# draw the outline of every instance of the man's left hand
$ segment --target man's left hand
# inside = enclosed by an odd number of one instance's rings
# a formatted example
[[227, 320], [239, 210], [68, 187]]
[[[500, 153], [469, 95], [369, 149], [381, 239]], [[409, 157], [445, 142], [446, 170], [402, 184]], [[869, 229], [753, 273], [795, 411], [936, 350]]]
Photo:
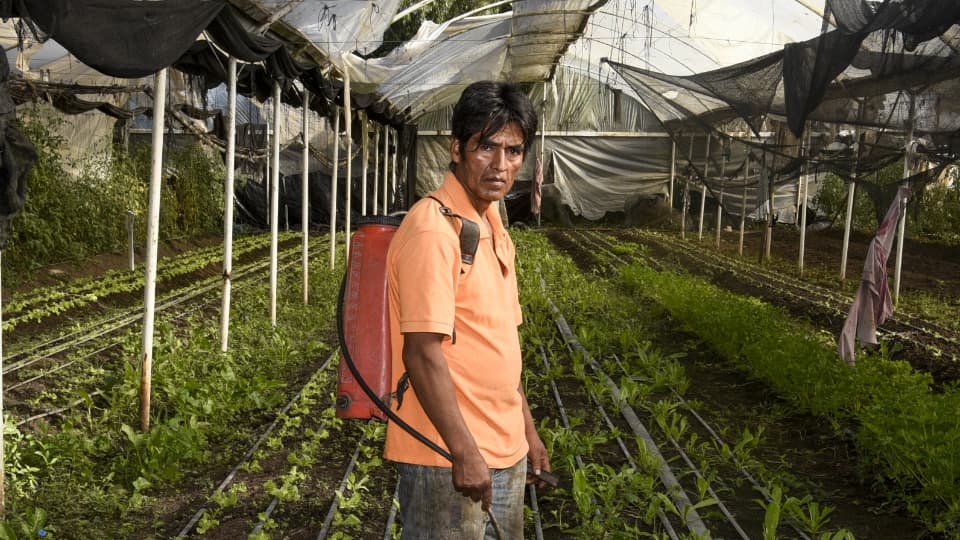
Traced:
[[527, 432], [527, 440], [529, 447], [528, 456], [529, 462], [526, 483], [529, 484], [536, 482], [537, 487], [542, 489], [547, 487], [548, 483], [538, 477], [542, 472], [551, 470], [548, 454], [545, 446], [535, 430], [531, 433]]

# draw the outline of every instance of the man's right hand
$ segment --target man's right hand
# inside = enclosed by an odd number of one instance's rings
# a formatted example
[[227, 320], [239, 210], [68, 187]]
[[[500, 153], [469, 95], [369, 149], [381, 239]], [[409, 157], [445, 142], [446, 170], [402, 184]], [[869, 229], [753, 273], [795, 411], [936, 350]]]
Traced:
[[452, 471], [452, 478], [455, 490], [475, 502], [479, 501], [484, 512], [488, 510], [492, 501], [492, 482], [489, 469], [479, 452], [475, 449], [464, 457], [454, 456]]

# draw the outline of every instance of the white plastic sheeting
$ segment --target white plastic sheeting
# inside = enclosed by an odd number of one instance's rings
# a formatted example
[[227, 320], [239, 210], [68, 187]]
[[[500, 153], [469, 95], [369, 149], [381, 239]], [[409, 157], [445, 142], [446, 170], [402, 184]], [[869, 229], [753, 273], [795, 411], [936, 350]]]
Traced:
[[671, 145], [670, 139], [664, 136], [647, 137], [567, 137], [555, 139], [547, 138], [546, 147], [547, 153], [551, 158], [555, 182], [561, 191], [561, 201], [576, 214], [592, 220], [601, 219], [606, 212], [624, 211], [626, 202], [637, 196], [653, 197], [657, 195], [667, 196], [668, 191]]
[[365, 54], [373, 51], [381, 45], [383, 35], [399, 8], [400, 0], [359, 1], [355, 0], [334, 2], [318, 0], [302, 0], [295, 2], [288, 0], [258, 0], [250, 3], [259, 5], [262, 10], [272, 14], [283, 13], [281, 20], [289, 26], [297, 30], [326, 55], [334, 63], [340, 65], [341, 52], [350, 52], [354, 51]]
[[[511, 3], [512, 12], [423, 25], [416, 37], [384, 58], [367, 60], [344, 52], [368, 53], [382, 44], [383, 34], [399, 10], [399, 0], [334, 2], [314, 0], [231, 0], [233, 4], [264, 26], [279, 24], [317, 49], [309, 56], [326, 58], [340, 73], [348, 70], [353, 87], [359, 92], [376, 92], [418, 121], [420, 129], [449, 129], [449, 109], [465, 85], [482, 78], [547, 83], [532, 85], [531, 97], [543, 115], [541, 126], [548, 131], [547, 154], [564, 201], [576, 213], [592, 219], [611, 211], [622, 211], [624, 202], [635, 195], [667, 193], [669, 176], [669, 140], [661, 139], [552, 136], [559, 131], [656, 132], [659, 126], [619, 76], [599, 61], [603, 57], [679, 76], [724, 67], [782, 49], [784, 43], [807, 39], [820, 33], [824, 0], [774, 0], [761, 6], [749, 0], [661, 0], [645, 3], [632, 0], [524, 0]], [[0, 41], [5, 45], [12, 69], [23, 77], [86, 84], [141, 84], [149, 80], [130, 81], [106, 77], [78, 62], [55, 42], [33, 43], [29, 35], [21, 51], [11, 21], [0, 25]], [[449, 158], [448, 145], [424, 140], [418, 146], [419, 181], [425, 185], [441, 177]], [[318, 118], [311, 142], [313, 157], [332, 155], [333, 138], [327, 121]], [[279, 137], [282, 147], [299, 137], [299, 112], [283, 104]], [[264, 123], [272, 121], [268, 108], [242, 100], [238, 107], [238, 123]], [[790, 195], [777, 196], [774, 212], [795, 207]], [[173, 102], [196, 102], [182, 86], [171, 97]], [[113, 121], [105, 117], [96, 139], [105, 140]], [[223, 108], [225, 101], [215, 91], [209, 96], [211, 108]], [[282, 161], [280, 171], [295, 173], [298, 163]], [[87, 134], [92, 128], [78, 118], [75, 124]], [[104, 96], [86, 95], [87, 99], [107, 100]], [[91, 140], [70, 134], [70, 141]], [[740, 199], [728, 196], [727, 205]]]
[[385, 58], [370, 61], [349, 56], [351, 78], [359, 85], [376, 85], [377, 91], [398, 108], [409, 111], [412, 117], [450, 105], [466, 85], [477, 80], [494, 79], [531, 82], [549, 79], [560, 57], [586, 24], [591, 12], [602, 3], [596, 0], [529, 0], [513, 3], [513, 11], [509, 13], [471, 18], [439, 24], [426, 23], [410, 42]]

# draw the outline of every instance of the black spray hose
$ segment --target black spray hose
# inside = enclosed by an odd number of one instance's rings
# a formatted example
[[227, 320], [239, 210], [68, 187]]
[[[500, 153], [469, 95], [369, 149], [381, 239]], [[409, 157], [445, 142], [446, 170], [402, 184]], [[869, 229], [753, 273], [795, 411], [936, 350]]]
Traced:
[[[345, 363], [363, 391], [380, 410], [392, 421], [422, 443], [452, 463], [454, 458], [449, 452], [424, 436], [394, 413], [387, 404], [383, 402], [369, 386], [360, 373], [352, 359], [347, 345], [344, 326], [343, 313], [344, 302], [347, 285], [347, 275], [345, 275], [341, 283], [336, 309], [336, 318], [338, 339]], [[488, 508], [487, 513], [498, 539], [504, 540], [500, 527], [491, 509]]]

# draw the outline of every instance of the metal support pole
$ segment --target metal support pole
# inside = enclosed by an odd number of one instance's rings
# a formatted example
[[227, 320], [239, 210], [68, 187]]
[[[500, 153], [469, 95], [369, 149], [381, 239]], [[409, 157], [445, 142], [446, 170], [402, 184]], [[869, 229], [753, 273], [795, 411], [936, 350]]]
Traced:
[[153, 336], [155, 317], [155, 297], [157, 266], [158, 236], [162, 178], [163, 142], [164, 137], [167, 73], [166, 68], [157, 72], [154, 79], [154, 101], [151, 158], [151, 172], [149, 190], [144, 296], [144, 315], [142, 332], [140, 398], [141, 430], [145, 432], [150, 430], [150, 411], [152, 376]]
[[702, 242], [703, 236], [703, 226], [705, 207], [705, 201], [707, 190], [706, 182], [709, 174], [709, 162], [711, 138], [711, 134], [707, 134], [704, 165], [704, 173], [701, 184], [700, 204], [698, 222], [698, 241]]
[[388, 212], [388, 197], [389, 177], [388, 173], [389, 169], [389, 147], [390, 131], [389, 127], [385, 125], [383, 130], [384, 134], [383, 167], [382, 190], [382, 214], [386, 215]]
[[674, 188], [676, 169], [676, 141], [671, 141], [671, 151], [670, 174], [670, 179], [668, 197], [668, 208], [672, 209], [674, 200]]
[[[5, 428], [3, 398], [3, 349], [2, 345], [3, 341], [2, 336], [2, 295], [0, 295], [0, 518], [5, 517], [5, 455], [4, 451], [5, 441], [4, 432]], [[2, 268], [2, 250], [0, 250], [0, 268]]]
[[127, 234], [128, 246], [128, 268], [131, 272], [135, 270], [135, 248], [134, 244], [135, 240], [134, 230], [135, 226], [135, 215], [131, 210], [127, 210], [125, 214], [125, 226]]
[[690, 178], [688, 174], [685, 179], [682, 204], [681, 215], [681, 239], [685, 239], [685, 229], [687, 209], [689, 202], [689, 188]]
[[[270, 156], [271, 142], [271, 128], [270, 124], [265, 124], [265, 161], [264, 190], [265, 204], [264, 208], [267, 209], [270, 207], [270, 194], [271, 190], [270, 185], [270, 179], [272, 175], [271, 170]], [[266, 216], [267, 224], [269, 226], [271, 217], [268, 211]]]
[[798, 264], [799, 276], [803, 278], [804, 268], [805, 242], [807, 219], [808, 191], [809, 175], [809, 159], [811, 139], [808, 129], [808, 134], [806, 143], [801, 149], [801, 156], [804, 160], [801, 165], [800, 180], [798, 183], [798, 209], [799, 217], [798, 222], [800, 229], [800, 241], [798, 257]]
[[390, 195], [391, 199], [390, 203], [395, 207], [397, 202], [396, 200], [397, 186], [397, 165], [399, 150], [399, 131], [395, 129], [393, 135], [394, 147], [395, 147], [391, 157], [391, 188]]
[[373, 168], [374, 172], [372, 208], [373, 214], [377, 215], [379, 208], [379, 189], [380, 167], [380, 125], [376, 123], [374, 125], [374, 137], [373, 144], [374, 164]]
[[841, 282], [845, 280], [849, 243], [852, 221], [852, 216], [854, 208], [855, 186], [855, 181], [849, 182], [844, 231], [842, 249], [840, 278]]
[[227, 76], [228, 94], [226, 145], [226, 173], [224, 187], [224, 245], [223, 278], [220, 335], [221, 353], [228, 350], [231, 291], [233, 223], [236, 127], [236, 73], [237, 63], [235, 58], [228, 58], [228, 72]]
[[334, 116], [334, 129], [333, 168], [331, 186], [330, 209], [330, 223], [329, 227], [330, 235], [330, 269], [335, 268], [336, 230], [337, 201], [338, 183], [339, 155], [340, 138], [339, 137], [340, 115], [338, 108], [335, 106], [332, 108]]
[[724, 142], [721, 137], [721, 171], [720, 175], [721, 181], [720, 196], [718, 204], [716, 219], [716, 248], [719, 250], [721, 246], [721, 237], [722, 217], [723, 205], [725, 177], [726, 157], [724, 150]]
[[541, 227], [542, 203], [542, 182], [546, 169], [545, 155], [546, 109], [547, 91], [548, 87], [546, 79], [543, 83], [543, 100], [541, 118], [541, 138], [540, 153], [541, 175], [541, 181], [540, 188], [541, 192], [540, 197], [540, 210], [537, 214], [537, 227]]
[[[842, 249], [840, 279], [841, 283], [845, 280], [849, 245], [849, 240], [852, 224], [852, 217], [854, 209], [855, 189], [855, 185], [858, 174], [859, 162], [863, 145], [861, 139], [860, 127], [857, 125], [855, 139], [857, 147], [851, 181], [848, 190], [847, 206], [846, 213]], [[863, 108], [863, 103], [858, 101], [858, 121], [862, 118]]]
[[279, 83], [275, 82], [273, 92], [273, 133], [272, 146], [271, 197], [270, 214], [271, 218], [270, 229], [271, 238], [270, 253], [270, 319], [272, 327], [276, 327], [277, 279], [278, 253], [279, 198], [279, 184], [280, 118], [281, 92]]
[[309, 195], [309, 146], [310, 142], [309, 129], [309, 111], [310, 95], [309, 90], [304, 89], [304, 105], [302, 111], [302, 125], [303, 151], [302, 161], [301, 216], [302, 248], [302, 292], [304, 306], [308, 303], [309, 295], [308, 291], [309, 285], [309, 226], [310, 218]]
[[[895, 263], [894, 279], [893, 302], [895, 306], [898, 302], [901, 281], [902, 261], [904, 248], [906, 216], [908, 198], [904, 198], [901, 202], [901, 208], [900, 217], [898, 221], [897, 240]], [[908, 136], [905, 146], [903, 176], [904, 179], [909, 178], [913, 172], [910, 166], [912, 157], [912, 153], [915, 123], [915, 96], [910, 93], [910, 124]], [[905, 183], [909, 188], [909, 182]]]
[[744, 239], [746, 210], [747, 192], [747, 183], [749, 164], [749, 154], [745, 160], [743, 172], [743, 182], [744, 182], [742, 195], [740, 219], [738, 255], [743, 256]]
[[369, 144], [368, 123], [365, 111], [359, 111], [361, 127], [362, 125], [361, 142], [361, 154], [362, 170], [361, 175], [362, 179], [361, 200], [361, 215], [366, 217], [368, 204], [368, 188], [367, 184], [368, 180], [369, 158]]
[[351, 233], [352, 201], [352, 116], [351, 107], [349, 70], [344, 70], [344, 115], [346, 144], [345, 151], [346, 160], [345, 183], [345, 212], [344, 216], [345, 222], [344, 234], [345, 242], [345, 258], [349, 259]]
[[689, 204], [689, 192], [690, 174], [692, 174], [693, 164], [692, 160], [693, 154], [694, 136], [691, 132], [688, 153], [688, 170], [692, 172], [685, 175], [685, 180], [682, 203], [681, 216], [681, 238], [685, 240], [686, 216], [687, 208]]

